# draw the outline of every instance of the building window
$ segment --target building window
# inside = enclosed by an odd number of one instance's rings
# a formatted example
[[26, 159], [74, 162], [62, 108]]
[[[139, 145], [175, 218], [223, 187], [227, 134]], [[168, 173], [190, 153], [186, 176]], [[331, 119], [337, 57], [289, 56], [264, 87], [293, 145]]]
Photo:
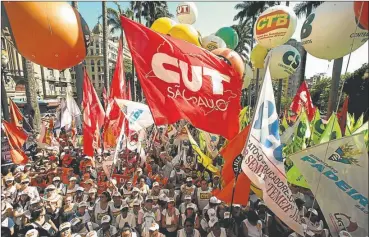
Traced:
[[50, 76], [54, 76], [54, 71], [52, 70], [50, 70], [49, 73]]
[[64, 73], [64, 71], [60, 71], [60, 78], [65, 78]]
[[94, 66], [95, 62], [94, 64], [94, 60], [91, 60], [91, 66]]
[[101, 83], [99, 83], [99, 88], [101, 88]]
[[95, 72], [94, 66], [91, 66], [91, 71], [94, 72]]
[[93, 55], [93, 48], [91, 48], [90, 51], [90, 55]]
[[49, 84], [49, 88], [50, 94], [53, 94], [51, 95], [55, 94], [55, 85], [53, 84]]

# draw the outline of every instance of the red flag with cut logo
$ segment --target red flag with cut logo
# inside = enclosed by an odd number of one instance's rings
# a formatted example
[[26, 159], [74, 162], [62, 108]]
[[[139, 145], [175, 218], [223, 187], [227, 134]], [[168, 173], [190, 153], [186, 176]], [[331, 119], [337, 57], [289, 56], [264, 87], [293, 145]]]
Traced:
[[132, 56], [138, 77], [154, 119], [156, 125], [172, 124], [181, 119], [185, 119], [196, 127], [208, 132], [221, 135], [228, 139], [232, 139], [239, 132], [238, 116], [240, 111], [241, 77], [229, 64], [210, 52], [187, 42], [154, 32], [148, 28], [124, 17], [120, 18]]
[[12, 160], [14, 164], [25, 164], [28, 162], [28, 158], [23, 151], [22, 147], [25, 142], [27, 139], [27, 134], [19, 129], [17, 127], [14, 123], [10, 123], [4, 120], [2, 121], [3, 125], [3, 129], [8, 139], [9, 145], [11, 149], [10, 148], [10, 153]]
[[95, 90], [87, 74], [86, 70], [84, 70], [83, 98], [83, 103], [82, 101], [83, 109], [83, 140], [84, 138], [83, 147], [84, 153], [89, 156], [93, 156], [94, 152], [93, 146], [95, 134], [96, 130], [99, 130], [104, 122], [105, 113]]
[[18, 127], [22, 127], [22, 124], [19, 122], [23, 120], [23, 116], [17, 105], [10, 99], [9, 98], [10, 104], [10, 115], [12, 123], [13, 123]]
[[312, 100], [306, 82], [304, 81], [301, 85], [296, 94], [292, 103], [291, 104], [290, 108], [293, 112], [298, 114], [300, 113], [302, 108], [305, 108], [305, 110], [308, 116], [309, 122], [310, 120], [311, 122], [314, 117], [315, 112], [315, 108], [312, 102]]

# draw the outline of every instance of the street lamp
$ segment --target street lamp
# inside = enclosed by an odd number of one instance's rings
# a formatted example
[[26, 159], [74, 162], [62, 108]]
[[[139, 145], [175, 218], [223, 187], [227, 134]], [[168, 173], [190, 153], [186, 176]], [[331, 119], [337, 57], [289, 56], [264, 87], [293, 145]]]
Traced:
[[8, 100], [6, 91], [5, 87], [5, 83], [7, 82], [6, 76], [7, 78], [7, 67], [9, 59], [8, 60], [7, 52], [4, 50], [2, 50], [1, 57], [1, 100], [1, 104], [3, 112], [3, 116], [4, 120], [9, 121], [9, 115]]

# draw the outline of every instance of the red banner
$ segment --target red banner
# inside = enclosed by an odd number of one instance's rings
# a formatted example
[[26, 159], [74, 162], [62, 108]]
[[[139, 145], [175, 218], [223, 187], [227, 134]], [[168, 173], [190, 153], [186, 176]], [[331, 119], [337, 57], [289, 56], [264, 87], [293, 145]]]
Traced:
[[185, 119], [196, 127], [211, 133], [219, 134], [231, 140], [239, 131], [238, 117], [240, 110], [241, 78], [233, 68], [223, 60], [206, 50], [184, 41], [154, 32], [148, 28], [124, 17], [120, 17], [122, 24], [138, 76], [156, 125], [172, 124], [181, 119]]

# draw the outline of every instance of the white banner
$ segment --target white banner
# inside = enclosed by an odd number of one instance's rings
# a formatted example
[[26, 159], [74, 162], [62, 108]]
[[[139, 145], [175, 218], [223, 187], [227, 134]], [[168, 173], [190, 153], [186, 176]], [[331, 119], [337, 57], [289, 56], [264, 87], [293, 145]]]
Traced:
[[135, 131], [139, 131], [142, 129], [147, 128], [154, 124], [154, 121], [149, 108], [147, 105], [140, 103], [127, 100], [119, 99], [115, 99], [118, 105], [121, 109], [125, 115], [129, 122], [129, 129]]
[[250, 179], [255, 184], [263, 191], [263, 198], [269, 209], [273, 212], [287, 225], [296, 232], [303, 236], [303, 230], [299, 218], [299, 212], [291, 192], [287, 184], [283, 162], [281, 141], [279, 135], [279, 123], [270, 75], [268, 67], [264, 80], [255, 114], [255, 117], [251, 127], [250, 136], [242, 152], [244, 159], [242, 163], [242, 170]]
[[339, 232], [342, 230], [348, 231], [352, 237], [363, 237], [368, 236], [368, 155], [364, 141], [363, 134], [351, 136], [329, 142], [329, 148], [327, 143], [321, 144], [307, 149], [291, 156], [290, 158], [301, 172], [309, 184], [314, 195], [315, 196], [328, 224], [332, 236], [337, 237]]

